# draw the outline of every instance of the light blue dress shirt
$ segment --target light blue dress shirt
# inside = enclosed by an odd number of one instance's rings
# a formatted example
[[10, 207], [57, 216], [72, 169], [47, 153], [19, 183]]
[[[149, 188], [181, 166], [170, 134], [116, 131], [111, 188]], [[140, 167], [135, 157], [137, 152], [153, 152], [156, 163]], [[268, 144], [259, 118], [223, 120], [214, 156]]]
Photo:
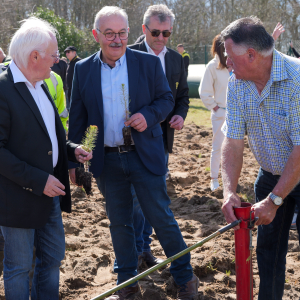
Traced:
[[124, 128], [125, 116], [125, 109], [121, 93], [122, 84], [125, 84], [126, 93], [129, 100], [129, 93], [128, 76], [126, 56], [125, 54], [117, 61], [115, 66], [116, 67], [112, 68], [101, 60], [101, 53], [100, 51], [101, 69], [101, 74], [102, 96], [103, 100], [104, 122], [104, 146], [113, 147], [120, 145], [124, 145], [124, 141], [122, 131], [123, 126]]

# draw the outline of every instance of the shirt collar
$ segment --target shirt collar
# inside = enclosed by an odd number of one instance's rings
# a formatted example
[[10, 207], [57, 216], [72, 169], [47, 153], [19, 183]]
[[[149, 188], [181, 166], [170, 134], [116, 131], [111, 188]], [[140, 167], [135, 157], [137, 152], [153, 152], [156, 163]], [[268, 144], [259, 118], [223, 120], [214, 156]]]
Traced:
[[[120, 66], [118, 65], [122, 66], [122, 63], [123, 65], [126, 59], [126, 53], [125, 51], [124, 55], [115, 62], [117, 67], [118, 66]], [[101, 64], [105, 65], [109, 65], [105, 63], [104, 63], [101, 58], [102, 51], [100, 48], [99, 55], [99, 56]]]
[[282, 54], [276, 50], [274, 48], [273, 53], [273, 58], [271, 72], [271, 76], [270, 76], [273, 82], [276, 81], [280, 81], [284, 80], [288, 78], [288, 76], [285, 65], [285, 60]]
[[[23, 82], [33, 87], [32, 85], [25, 76], [14, 62], [13, 60], [12, 60], [9, 66], [13, 76], [14, 82], [14, 83]], [[41, 81], [36, 82], [36, 84], [35, 88], [39, 86], [43, 83], [42, 79]]]
[[[147, 52], [151, 54], [156, 55], [152, 49], [151, 49], [146, 40], [145, 38], [145, 43], [147, 50]], [[167, 49], [165, 45], [163, 49], [159, 54], [162, 53], [163, 55], [164, 57], [167, 51]]]

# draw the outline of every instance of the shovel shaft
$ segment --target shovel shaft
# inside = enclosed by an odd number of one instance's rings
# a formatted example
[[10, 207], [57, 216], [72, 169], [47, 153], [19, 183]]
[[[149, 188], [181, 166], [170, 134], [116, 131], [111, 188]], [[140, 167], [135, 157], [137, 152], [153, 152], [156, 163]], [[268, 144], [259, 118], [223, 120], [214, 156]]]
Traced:
[[231, 223], [215, 232], [210, 235], [204, 239], [200, 241], [194, 245], [182, 251], [171, 257], [170, 257], [161, 263], [154, 266], [134, 277], [111, 289], [91, 299], [92, 300], [98, 300], [103, 299], [108, 296], [116, 292], [121, 289], [130, 285], [136, 282], [142, 278], [148, 275], [166, 265], [172, 262], [180, 257], [201, 246], [205, 243], [228, 230], [236, 226], [242, 221], [239, 220], [234, 221], [236, 222]]

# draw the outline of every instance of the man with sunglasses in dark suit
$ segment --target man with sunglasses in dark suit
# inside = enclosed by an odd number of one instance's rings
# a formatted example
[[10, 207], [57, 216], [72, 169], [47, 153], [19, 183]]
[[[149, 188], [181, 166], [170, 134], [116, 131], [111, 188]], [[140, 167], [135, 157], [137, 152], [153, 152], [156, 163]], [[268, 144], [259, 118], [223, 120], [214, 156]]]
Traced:
[[[166, 119], [161, 124], [163, 132], [166, 161], [168, 167], [168, 157], [172, 150], [174, 138], [174, 131], [182, 129], [189, 107], [189, 103], [188, 88], [184, 63], [181, 55], [175, 51], [166, 47], [169, 38], [172, 32], [173, 24], [175, 16], [169, 8], [163, 4], [150, 6], [147, 10], [144, 15], [142, 28], [146, 38], [140, 43], [129, 46], [129, 48], [145, 52], [159, 57], [175, 101], [175, 105], [173, 109]], [[136, 237], [137, 251], [139, 255], [139, 266], [144, 260], [149, 267], [158, 264], [161, 260], [153, 256], [150, 248], [152, 229], [151, 225], [144, 217], [138, 201], [133, 189], [132, 189], [134, 200], [134, 224]], [[169, 177], [167, 172], [166, 177]]]

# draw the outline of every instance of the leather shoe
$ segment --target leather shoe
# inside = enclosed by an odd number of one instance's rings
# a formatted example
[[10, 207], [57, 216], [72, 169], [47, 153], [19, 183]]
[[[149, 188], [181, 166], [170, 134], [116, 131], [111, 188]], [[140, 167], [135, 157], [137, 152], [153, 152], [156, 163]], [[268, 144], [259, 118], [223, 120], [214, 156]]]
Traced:
[[165, 260], [158, 258], [154, 257], [152, 253], [151, 254], [151, 250], [150, 252], [143, 252], [143, 258], [146, 263], [148, 267], [151, 267], [163, 262]]
[[193, 276], [191, 280], [184, 284], [179, 286], [180, 289], [178, 293], [178, 297], [177, 300], [193, 300], [194, 298], [198, 293], [199, 284], [199, 280], [193, 273]]
[[136, 285], [128, 287], [126, 287], [118, 291], [113, 295], [112, 295], [107, 298], [104, 299], [109, 300], [118, 300], [133, 299], [140, 291], [138, 283]]

